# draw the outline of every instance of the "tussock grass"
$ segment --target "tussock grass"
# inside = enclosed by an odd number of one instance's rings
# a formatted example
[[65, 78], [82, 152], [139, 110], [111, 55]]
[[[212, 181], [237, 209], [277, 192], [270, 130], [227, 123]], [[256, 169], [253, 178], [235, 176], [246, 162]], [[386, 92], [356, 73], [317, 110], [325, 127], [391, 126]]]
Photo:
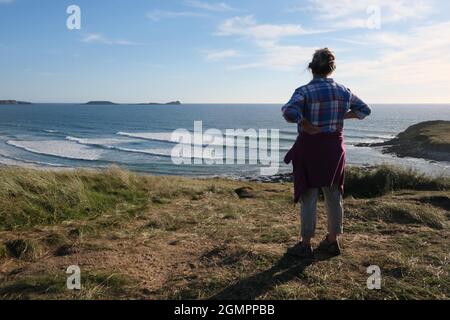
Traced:
[[51, 232], [42, 239], [45, 244], [51, 247], [53, 247], [60, 246], [65, 244], [69, 241], [68, 239], [64, 234], [55, 232]]
[[147, 225], [148, 228], [166, 231], [175, 231], [179, 230], [184, 227], [191, 225], [191, 226], [196, 224], [200, 221], [198, 216], [194, 214], [184, 214], [182, 215], [177, 212], [172, 213], [166, 213], [151, 217]]
[[141, 205], [146, 203], [147, 192], [145, 182], [134, 174], [115, 168], [109, 169], [101, 173], [83, 170], [71, 172], [57, 172], [33, 170], [16, 168], [7, 168], [0, 170], [0, 229], [9, 230], [29, 226], [54, 224], [66, 220], [94, 217], [123, 204]]
[[393, 166], [383, 165], [375, 168], [368, 169], [356, 167], [352, 167], [347, 170], [345, 185], [345, 195], [357, 198], [368, 198], [381, 196], [397, 190], [429, 190], [438, 191], [450, 189], [450, 179], [445, 177], [433, 178], [420, 173], [412, 169], [404, 169]]
[[380, 220], [386, 222], [401, 224], [416, 224], [429, 226], [430, 228], [443, 229], [447, 219], [441, 210], [429, 205], [419, 205], [415, 203], [394, 202], [391, 200], [385, 200], [383, 201], [372, 201], [368, 202], [366, 210], [362, 211], [362, 216], [370, 220]]
[[[173, 177], [163, 177], [141, 176], [116, 167], [101, 171], [78, 170], [67, 172], [59, 172], [13, 168], [1, 168], [0, 173], [0, 230], [10, 230], [39, 225], [52, 225], [68, 220], [90, 219], [104, 214], [127, 213], [132, 216], [149, 205], [166, 205], [179, 197], [186, 197], [192, 200], [201, 200], [206, 194], [217, 194], [226, 197], [234, 195], [234, 188], [212, 180], [204, 181]], [[450, 188], [449, 178], [430, 178], [410, 170], [404, 170], [388, 166], [382, 166], [371, 170], [350, 167], [346, 179], [346, 195], [358, 198], [377, 197], [400, 189], [423, 190], [444, 190]], [[224, 217], [235, 219], [240, 213], [230, 206], [224, 212]], [[113, 219], [109, 218], [107, 223], [111, 224]]]
[[24, 169], [20, 168], [1, 168], [0, 173], [0, 230], [11, 230], [38, 225], [50, 225], [59, 223], [63, 221], [94, 218], [105, 213], [125, 212], [131, 215], [141, 211], [147, 206], [152, 203], [165, 205], [172, 199], [182, 196], [198, 196], [212, 190], [219, 192], [229, 192], [225, 190], [219, 190], [211, 184], [188, 182], [188, 179], [144, 176], [138, 175], [116, 167], [112, 167], [103, 171], [81, 170], [66, 172], [60, 172]]
[[248, 213], [248, 209], [244, 206], [240, 205], [237, 203], [229, 201], [224, 201], [222, 202], [217, 204], [217, 207], [213, 209], [220, 218], [227, 220], [238, 220]]
[[40, 245], [36, 241], [28, 239], [18, 239], [14, 240], [10, 240], [4, 243], [8, 254], [13, 257], [18, 259], [27, 260], [34, 260], [38, 258], [43, 254], [42, 249]]

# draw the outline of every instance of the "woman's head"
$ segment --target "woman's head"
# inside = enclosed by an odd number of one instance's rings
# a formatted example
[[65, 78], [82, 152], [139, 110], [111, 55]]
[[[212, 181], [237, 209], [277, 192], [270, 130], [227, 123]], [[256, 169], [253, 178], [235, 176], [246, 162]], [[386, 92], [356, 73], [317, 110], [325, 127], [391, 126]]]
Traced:
[[314, 76], [326, 77], [333, 73], [336, 69], [335, 56], [331, 50], [327, 48], [323, 48], [316, 51], [311, 62], [308, 67], [312, 72]]

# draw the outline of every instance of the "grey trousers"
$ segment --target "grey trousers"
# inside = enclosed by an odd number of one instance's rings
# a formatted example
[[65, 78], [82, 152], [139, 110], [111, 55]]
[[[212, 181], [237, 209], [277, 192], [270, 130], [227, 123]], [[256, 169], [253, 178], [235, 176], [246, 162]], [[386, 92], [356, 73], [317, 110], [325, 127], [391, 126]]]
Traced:
[[[337, 234], [343, 234], [343, 198], [338, 186], [334, 186], [332, 187], [323, 187], [322, 190], [324, 194], [325, 201], [328, 219], [328, 233]], [[305, 238], [311, 238], [315, 236], [317, 211], [316, 209], [318, 197], [318, 188], [312, 188], [302, 194], [301, 199], [300, 217], [301, 223], [301, 236]]]

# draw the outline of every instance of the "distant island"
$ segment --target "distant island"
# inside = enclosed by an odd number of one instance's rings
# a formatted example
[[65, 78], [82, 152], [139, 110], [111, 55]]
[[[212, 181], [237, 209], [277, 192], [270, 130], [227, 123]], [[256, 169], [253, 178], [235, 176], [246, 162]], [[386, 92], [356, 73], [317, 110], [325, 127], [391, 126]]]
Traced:
[[400, 157], [412, 157], [421, 158], [438, 161], [450, 161], [450, 121], [442, 121], [432, 121], [424, 122], [411, 126], [397, 136], [393, 139], [382, 143], [375, 143], [369, 144], [365, 143], [359, 144], [356, 146], [373, 147], [385, 147], [383, 152], [392, 153]]
[[181, 105], [181, 102], [179, 101], [170, 101], [172, 102], [162, 103], [152, 103], [154, 102], [146, 103], [140, 103], [137, 105]]
[[115, 105], [117, 104], [109, 101], [90, 101], [85, 104], [86, 105]]
[[0, 100], [0, 105], [26, 105], [33, 104], [30, 102], [20, 101], [14, 100]]
[[126, 103], [122, 103], [120, 104], [109, 101], [90, 101], [84, 104], [87, 105], [181, 105], [181, 102], [179, 101], [173, 101], [165, 103], [156, 103], [152, 102], [146, 103], [132, 103], [128, 104]]

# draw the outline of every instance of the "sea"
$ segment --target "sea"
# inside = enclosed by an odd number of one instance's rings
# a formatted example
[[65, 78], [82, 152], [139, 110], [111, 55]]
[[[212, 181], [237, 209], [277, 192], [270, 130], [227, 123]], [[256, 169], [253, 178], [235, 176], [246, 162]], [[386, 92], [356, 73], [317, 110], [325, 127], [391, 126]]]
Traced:
[[[184, 154], [182, 164], [172, 158], [173, 149], [181, 145], [172, 139], [174, 130], [180, 129], [184, 132], [194, 132], [195, 123], [201, 123], [202, 130], [215, 129], [216, 134], [235, 129], [250, 130], [259, 134], [266, 129], [279, 132], [279, 166], [278, 173], [286, 173], [292, 170], [290, 165], [285, 165], [282, 161], [285, 154], [293, 144], [297, 135], [296, 125], [285, 122], [280, 112], [281, 104], [193, 104], [171, 105], [94, 105], [72, 104], [34, 104], [30, 105], [0, 105], [0, 165], [10, 165], [54, 169], [81, 168], [105, 168], [115, 165], [137, 172], [161, 175], [251, 177], [260, 175], [265, 163], [250, 161], [250, 152], [253, 146], [248, 140], [246, 154], [230, 153], [235, 161], [207, 161], [206, 156], [193, 152], [190, 157]], [[415, 158], [399, 158], [393, 155], [384, 153], [380, 147], [357, 147], [358, 143], [376, 143], [391, 139], [411, 125], [428, 120], [450, 120], [450, 105], [424, 104], [378, 104], [372, 106], [372, 115], [363, 121], [347, 120], [345, 126], [345, 139], [348, 165], [369, 166], [381, 164], [392, 164], [436, 176], [450, 176], [450, 162], [438, 162]], [[275, 135], [271, 135], [269, 142], [275, 141]]]

